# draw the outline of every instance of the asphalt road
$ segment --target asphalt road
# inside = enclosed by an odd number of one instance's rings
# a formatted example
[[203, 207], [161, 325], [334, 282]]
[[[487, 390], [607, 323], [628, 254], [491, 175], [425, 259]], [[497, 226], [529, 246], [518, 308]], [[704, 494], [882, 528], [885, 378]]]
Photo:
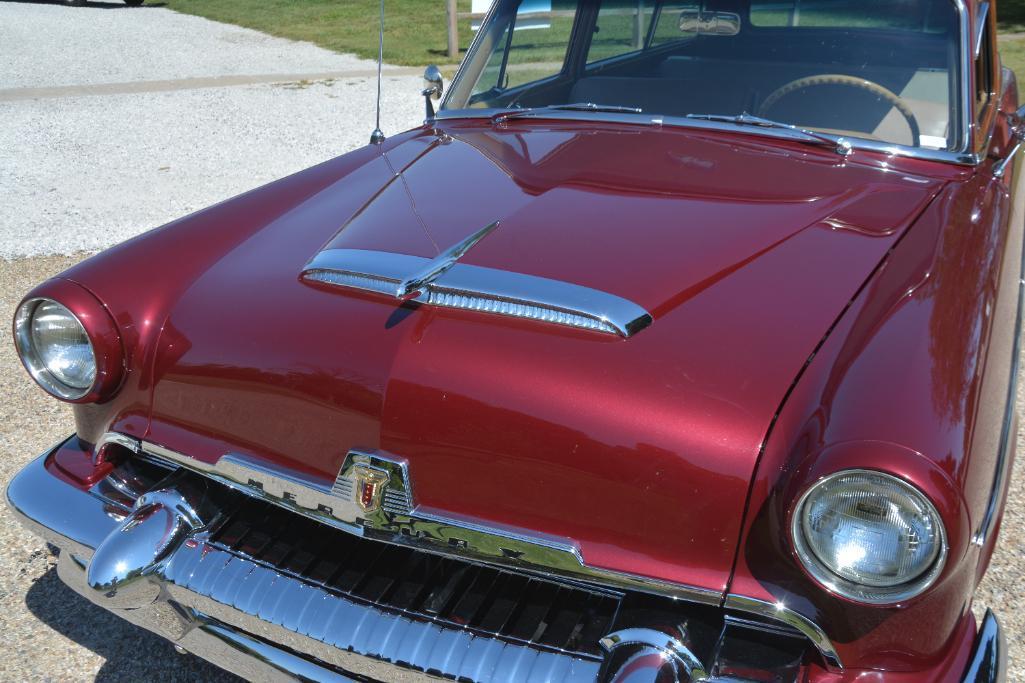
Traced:
[[[52, 4], [0, 2], [0, 257], [0, 321], [9, 321], [23, 292], [86, 255], [202, 207], [364, 144], [373, 126], [371, 66], [366, 61], [153, 7], [127, 8], [120, 4], [75, 8]], [[237, 679], [106, 613], [64, 587], [56, 577], [53, 557], [44, 544], [20, 528], [4, 505], [0, 507], [0, 680], [229, 681]], [[0, 384], [6, 393], [0, 404], [0, 484], [72, 429], [71, 411], [36, 388], [21, 367], [9, 340], [0, 335]], [[1012, 663], [1009, 681], [1025, 681], [1025, 479], [1015, 471], [998, 549], [975, 604], [977, 614], [993, 606], [1006, 628]], [[420, 78], [396, 69], [386, 78], [383, 128], [390, 134], [415, 125], [421, 116]]]

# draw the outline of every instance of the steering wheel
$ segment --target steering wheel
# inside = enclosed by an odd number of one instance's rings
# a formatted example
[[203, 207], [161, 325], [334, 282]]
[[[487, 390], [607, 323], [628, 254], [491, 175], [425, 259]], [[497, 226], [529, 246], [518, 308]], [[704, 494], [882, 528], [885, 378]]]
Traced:
[[796, 79], [784, 85], [773, 92], [761, 103], [757, 114], [763, 116], [782, 99], [798, 91], [809, 88], [833, 85], [840, 85], [867, 91], [888, 102], [902, 115], [908, 124], [911, 131], [913, 146], [920, 147], [920, 128], [914, 113], [906, 103], [897, 95], [888, 89], [874, 82], [861, 78], [839, 74], [823, 74]]

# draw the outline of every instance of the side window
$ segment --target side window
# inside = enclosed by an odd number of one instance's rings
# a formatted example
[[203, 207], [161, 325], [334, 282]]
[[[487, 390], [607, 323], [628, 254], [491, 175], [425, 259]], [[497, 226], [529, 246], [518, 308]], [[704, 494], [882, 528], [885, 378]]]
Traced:
[[987, 21], [980, 39], [980, 52], [975, 61], [975, 79], [976, 83], [975, 94], [976, 119], [981, 119], [994, 91], [991, 31], [991, 22]]
[[642, 50], [645, 44], [651, 21], [655, 4], [655, 0], [603, 0], [600, 6], [587, 56], [587, 64]]
[[505, 90], [537, 81], [559, 74], [563, 68], [576, 15], [578, 2], [574, 0], [522, 0], [517, 13], [513, 15], [498, 38], [498, 42], [474, 89], [474, 94]]

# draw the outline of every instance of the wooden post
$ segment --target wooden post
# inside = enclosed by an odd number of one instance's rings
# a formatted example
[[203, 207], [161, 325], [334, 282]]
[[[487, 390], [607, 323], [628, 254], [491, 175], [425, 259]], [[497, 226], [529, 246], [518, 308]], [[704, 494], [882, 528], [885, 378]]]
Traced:
[[635, 37], [634, 41], [635, 45], [635, 49], [642, 49], [644, 46], [645, 37], [644, 30], [644, 0], [638, 0], [636, 10], [634, 27]]
[[458, 60], [459, 56], [459, 38], [458, 29], [457, 0], [446, 0], [447, 7], [448, 57], [453, 60]]

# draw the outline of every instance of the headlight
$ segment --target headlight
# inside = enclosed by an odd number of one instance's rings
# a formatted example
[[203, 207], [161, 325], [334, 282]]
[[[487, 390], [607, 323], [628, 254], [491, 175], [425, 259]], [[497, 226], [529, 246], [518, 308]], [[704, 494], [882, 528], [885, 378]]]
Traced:
[[96, 357], [87, 331], [77, 317], [63, 305], [50, 299], [41, 298], [25, 301], [18, 310], [15, 317], [15, 335], [17, 347], [23, 362], [36, 381], [48, 392], [60, 398], [74, 400], [87, 395], [96, 381], [97, 371]]
[[824, 478], [811, 487], [800, 499], [792, 519], [791, 533], [799, 558], [811, 575], [829, 590], [853, 600], [873, 604], [890, 604], [911, 598], [927, 589], [936, 579], [942, 569], [947, 551], [944, 527], [937, 511], [921, 492], [894, 476], [867, 470], [848, 470]]

